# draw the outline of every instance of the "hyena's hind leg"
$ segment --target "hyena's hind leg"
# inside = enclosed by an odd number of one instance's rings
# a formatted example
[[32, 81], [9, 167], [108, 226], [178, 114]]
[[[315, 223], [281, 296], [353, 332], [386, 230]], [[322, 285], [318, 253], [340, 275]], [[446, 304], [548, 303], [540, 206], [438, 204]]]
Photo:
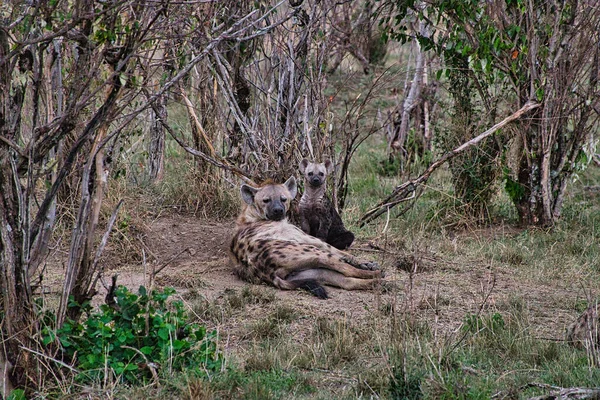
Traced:
[[369, 262], [362, 261], [356, 258], [349, 253], [342, 250], [338, 249], [331, 245], [315, 238], [309, 237], [314, 240], [309, 243], [301, 244], [305, 249], [303, 251], [307, 252], [306, 246], [324, 251], [326, 254], [330, 254], [335, 257], [339, 260], [352, 266], [359, 269], [372, 271], [376, 271], [381, 269], [378, 263], [374, 261], [367, 261]]
[[329, 298], [323, 285], [327, 285], [349, 290], [369, 290], [373, 289], [380, 284], [380, 279], [363, 279], [348, 277], [338, 272], [326, 269], [319, 268], [305, 270], [289, 275], [284, 279], [275, 276], [274, 282], [275, 286], [281, 289], [291, 290], [300, 289], [304, 289], [319, 298], [324, 299]]
[[382, 272], [377, 269], [367, 268], [366, 265], [371, 263], [361, 263], [355, 267], [344, 257], [340, 258], [333, 254], [328, 254], [315, 249], [310, 253], [303, 253], [289, 256], [273, 253], [269, 259], [270, 263], [277, 265], [276, 275], [283, 278], [298, 272], [310, 269], [321, 269], [334, 271], [344, 276], [353, 278], [364, 279], [378, 279], [382, 277]]
[[338, 250], [329, 246], [324, 250], [312, 245], [273, 240], [269, 242], [269, 247], [265, 248], [257, 257], [257, 261], [260, 265], [258, 270], [264, 270], [275, 271], [277, 276], [283, 279], [287, 276], [293, 273], [308, 269], [315, 269], [319, 268], [332, 270], [340, 273], [345, 276], [363, 279], [372, 279], [381, 277], [381, 271], [365, 266], [371, 263], [362, 263], [354, 258], [349, 254]]
[[285, 290], [290, 290], [303, 289], [307, 291], [317, 297], [321, 299], [327, 299], [328, 297], [327, 291], [325, 289], [319, 282], [314, 279], [306, 278], [306, 279], [298, 277], [294, 279], [283, 279], [278, 277], [274, 277], [273, 283], [277, 288]]
[[380, 278], [366, 279], [362, 279], [344, 276], [343, 274], [331, 270], [319, 268], [320, 269], [311, 269], [302, 271], [291, 275], [285, 279], [289, 281], [302, 280], [314, 280], [322, 284], [336, 287], [348, 290], [369, 290], [375, 288], [380, 282]]
[[366, 262], [358, 260], [350, 255], [347, 255], [341, 258], [342, 261], [347, 263], [356, 268], [364, 270], [373, 271], [380, 271], [384, 278], [384, 273], [380, 270], [380, 266], [377, 262], [373, 261]]

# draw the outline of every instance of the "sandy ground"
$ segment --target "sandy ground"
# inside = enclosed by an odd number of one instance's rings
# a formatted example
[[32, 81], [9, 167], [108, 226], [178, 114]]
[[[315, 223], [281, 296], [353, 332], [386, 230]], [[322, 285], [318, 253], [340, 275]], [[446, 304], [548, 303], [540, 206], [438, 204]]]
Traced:
[[[527, 311], [532, 330], [537, 336], [552, 339], [563, 338], [566, 327], [575, 320], [577, 313], [573, 307], [574, 301], [583, 296], [578, 288], [562, 287], [554, 282], [552, 286], [524, 281], [510, 267], [492, 266], [484, 260], [460, 261], [440, 258], [433, 253], [420, 255], [416, 274], [410, 274], [398, 267], [399, 260], [406, 260], [409, 255], [399, 252], [382, 252], [369, 245], [384, 246], [380, 243], [368, 243], [359, 239], [353, 246], [352, 252], [361, 258], [379, 261], [386, 272], [386, 280], [392, 283], [392, 289], [384, 290], [350, 292], [328, 287], [330, 299], [320, 300], [302, 291], [287, 292], [261, 285], [256, 288], [275, 293], [277, 301], [300, 311], [297, 329], [303, 331], [303, 323], [309, 326], [315, 318], [340, 316], [356, 322], [367, 318], [376, 310], [392, 306], [396, 312], [411, 312], [419, 318], [425, 318], [438, 334], [451, 334], [458, 329], [467, 313], [477, 313], [481, 308], [485, 313], [509, 311], [511, 302], [516, 298], [522, 299]], [[193, 288], [209, 301], [221, 298], [230, 290], [240, 290], [248, 285], [233, 274], [228, 254], [228, 244], [234, 228], [234, 221], [222, 222], [208, 221], [189, 216], [172, 214], [159, 216], [144, 227], [143, 244], [145, 261], [121, 255], [114, 246], [108, 253], [110, 267], [106, 275], [119, 274], [118, 282], [135, 290], [142, 284], [147, 285], [151, 271], [164, 267], [157, 275], [154, 285], [175, 287], [182, 295]], [[251, 308], [245, 314], [249, 321], [262, 318], [265, 311], [258, 307]], [[245, 322], [237, 320], [224, 323], [219, 329], [229, 331], [235, 337], [236, 327]], [[509, 232], [487, 232], [469, 232], [490, 241], [497, 234], [514, 234]], [[101, 292], [97, 299], [102, 302], [103, 296]]]

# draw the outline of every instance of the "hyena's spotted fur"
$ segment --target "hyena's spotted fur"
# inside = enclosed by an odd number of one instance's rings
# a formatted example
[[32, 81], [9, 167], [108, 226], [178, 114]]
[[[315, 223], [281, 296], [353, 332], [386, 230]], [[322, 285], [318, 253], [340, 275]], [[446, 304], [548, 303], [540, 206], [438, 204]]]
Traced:
[[304, 192], [300, 200], [298, 208], [299, 219], [301, 228], [304, 232], [316, 237], [341, 250], [347, 249], [351, 245], [354, 240], [354, 234], [346, 229], [341, 218], [326, 193], [326, 183], [327, 177], [333, 170], [333, 165], [329, 159], [322, 163], [313, 163], [304, 158], [299, 164], [299, 168], [304, 177]]
[[244, 207], [237, 221], [237, 228], [230, 246], [232, 257], [236, 265], [236, 272], [239, 277], [250, 282], [266, 282], [278, 288], [288, 290], [303, 288], [308, 290], [319, 298], [327, 298], [327, 293], [322, 285], [336, 286], [347, 290], [362, 289], [372, 289], [380, 281], [381, 275], [376, 263], [361, 263], [352, 256], [331, 246], [319, 239], [309, 235], [287, 221], [286, 212], [297, 191], [296, 180], [292, 177], [283, 184], [268, 184], [258, 188], [242, 184], [241, 191]]

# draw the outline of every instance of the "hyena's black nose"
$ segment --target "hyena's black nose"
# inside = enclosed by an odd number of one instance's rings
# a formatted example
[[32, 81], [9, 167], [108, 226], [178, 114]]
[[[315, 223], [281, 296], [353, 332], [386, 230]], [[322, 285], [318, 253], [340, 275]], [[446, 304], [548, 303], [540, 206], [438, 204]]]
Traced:
[[268, 216], [269, 219], [277, 221], [283, 219], [285, 210], [284, 209], [283, 207], [273, 207], [270, 211], [270, 212]]
[[319, 186], [321, 183], [320, 179], [317, 177], [313, 177], [310, 181], [313, 186]]

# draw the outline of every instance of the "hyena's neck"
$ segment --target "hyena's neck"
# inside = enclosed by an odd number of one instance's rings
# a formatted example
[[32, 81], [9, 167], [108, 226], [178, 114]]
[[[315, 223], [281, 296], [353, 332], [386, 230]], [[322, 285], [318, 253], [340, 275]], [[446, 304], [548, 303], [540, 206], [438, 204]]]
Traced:
[[319, 187], [315, 188], [306, 183], [305, 186], [305, 190], [300, 200], [300, 204], [313, 204], [321, 201], [325, 197], [326, 193], [326, 185], [325, 183]]
[[244, 208], [239, 216], [237, 220], [237, 225], [242, 225], [254, 223], [259, 221], [264, 220], [264, 218], [258, 214], [254, 208], [244, 204]]

